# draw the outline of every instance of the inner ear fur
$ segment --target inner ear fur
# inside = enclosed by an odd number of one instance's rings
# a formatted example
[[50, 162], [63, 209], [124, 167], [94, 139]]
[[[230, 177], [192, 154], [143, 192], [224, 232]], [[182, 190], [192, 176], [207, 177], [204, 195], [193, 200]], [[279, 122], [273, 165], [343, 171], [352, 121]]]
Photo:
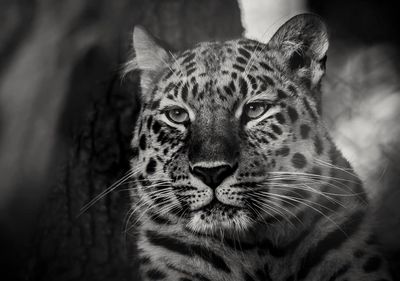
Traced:
[[329, 46], [328, 35], [326, 26], [319, 16], [312, 14], [301, 14], [293, 17], [283, 24], [273, 36], [268, 44], [273, 48], [278, 49], [282, 57], [282, 62], [288, 70], [306, 82], [308, 87], [313, 88], [319, 85], [321, 79], [325, 72], [326, 54]]
[[166, 67], [167, 68], [171, 60], [171, 56], [169, 52], [159, 44], [157, 39], [151, 35], [141, 26], [135, 26], [132, 37], [133, 47], [133, 57], [125, 64], [124, 75], [134, 70], [141, 70], [141, 76], [140, 83], [142, 95], [148, 95], [148, 91], [152, 88], [154, 81]]

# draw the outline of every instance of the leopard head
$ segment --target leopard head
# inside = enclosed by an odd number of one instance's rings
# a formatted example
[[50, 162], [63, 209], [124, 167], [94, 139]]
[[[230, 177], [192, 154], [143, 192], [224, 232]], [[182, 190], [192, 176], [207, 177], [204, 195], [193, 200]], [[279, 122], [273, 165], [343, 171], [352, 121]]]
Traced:
[[135, 192], [136, 204], [145, 206], [145, 212], [171, 217], [190, 230], [202, 233], [218, 232], [222, 230], [244, 231], [257, 224], [288, 218], [301, 212], [307, 206], [301, 202], [315, 201], [321, 184], [306, 175], [324, 175], [329, 170], [315, 163], [315, 159], [328, 162], [328, 148], [329, 138], [320, 120], [317, 104], [320, 82], [325, 70], [325, 62], [328, 45], [326, 27], [316, 15], [304, 14], [293, 17], [281, 27], [267, 44], [247, 39], [234, 40], [223, 42], [207, 42], [198, 44], [194, 48], [175, 55], [159, 46], [154, 39], [141, 27], [135, 28], [133, 35], [134, 56], [126, 65], [126, 72], [136, 69], [141, 70], [141, 111], [134, 133], [132, 145], [136, 152], [132, 162], [132, 173], [136, 182]]

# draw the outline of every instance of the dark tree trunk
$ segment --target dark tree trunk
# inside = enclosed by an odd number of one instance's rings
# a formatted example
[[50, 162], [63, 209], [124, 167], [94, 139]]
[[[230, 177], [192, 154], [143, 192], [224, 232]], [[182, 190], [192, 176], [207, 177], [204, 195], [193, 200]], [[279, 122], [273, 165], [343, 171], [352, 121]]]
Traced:
[[[11, 162], [0, 161], [0, 167], [7, 167], [8, 202], [0, 206], [4, 212], [1, 216], [3, 256], [2, 267], [8, 271], [6, 276], [15, 280], [138, 280], [132, 231], [126, 223], [129, 206], [128, 184], [124, 184], [104, 195], [92, 206], [81, 214], [82, 207], [118, 180], [129, 170], [130, 148], [129, 144], [138, 108], [135, 97], [138, 76], [122, 83], [119, 76], [120, 66], [127, 57], [131, 43], [131, 32], [135, 24], [140, 24], [178, 51], [199, 41], [239, 37], [243, 31], [238, 4], [235, 0], [185, 0], [58, 1], [38, 0], [35, 4], [7, 1], [0, 5], [1, 12], [8, 8], [15, 13], [16, 23], [5, 31], [7, 44], [0, 46], [0, 52], [6, 58], [0, 62], [0, 76], [2, 84], [2, 98], [12, 91], [21, 96], [26, 95], [31, 103], [27, 106], [24, 99], [15, 100], [15, 106], [25, 106], [23, 119], [12, 112], [8, 115], [3, 102], [0, 106], [0, 129], [6, 128], [9, 120], [16, 120], [16, 126], [26, 135], [8, 136], [7, 130], [2, 130], [0, 137], [4, 139], [17, 138], [18, 142], [0, 143], [0, 151], [10, 155]], [[38, 79], [19, 80], [27, 63], [31, 72]], [[32, 130], [32, 122], [46, 121], [41, 130]]]

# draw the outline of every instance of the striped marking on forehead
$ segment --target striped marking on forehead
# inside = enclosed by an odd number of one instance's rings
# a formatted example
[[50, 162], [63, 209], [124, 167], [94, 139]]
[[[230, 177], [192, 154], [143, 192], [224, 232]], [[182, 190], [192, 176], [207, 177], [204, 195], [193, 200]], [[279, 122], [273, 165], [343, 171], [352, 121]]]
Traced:
[[[201, 43], [195, 48], [184, 52], [175, 59], [170, 71], [165, 74], [159, 85], [159, 97], [166, 96], [171, 99], [178, 101], [189, 102], [204, 102], [209, 101], [213, 102], [217, 99], [224, 102], [230, 99], [245, 99], [262, 93], [268, 91], [278, 92], [278, 97], [283, 99], [297, 93], [296, 87], [289, 83], [284, 83], [283, 78], [278, 75], [275, 69], [274, 62], [270, 60], [267, 56], [261, 56], [262, 52], [266, 51], [266, 45], [250, 40], [244, 40], [230, 41], [223, 43]], [[214, 61], [220, 64], [219, 68], [217, 72], [205, 72], [207, 68], [205, 64], [211, 53]], [[226, 56], [224, 60], [218, 60], [215, 55], [222, 51]]]

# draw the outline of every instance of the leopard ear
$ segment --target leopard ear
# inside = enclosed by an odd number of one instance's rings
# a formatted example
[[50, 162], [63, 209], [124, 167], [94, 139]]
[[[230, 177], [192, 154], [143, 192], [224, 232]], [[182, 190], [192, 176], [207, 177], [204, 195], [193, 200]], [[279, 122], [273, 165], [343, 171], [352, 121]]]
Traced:
[[152, 83], [157, 76], [161, 73], [161, 71], [167, 67], [171, 57], [167, 51], [157, 43], [156, 39], [147, 32], [144, 28], [140, 26], [135, 26], [133, 33], [133, 46], [134, 54], [132, 58], [125, 64], [124, 75], [134, 70], [141, 70], [141, 78], [140, 82], [142, 93], [146, 92], [150, 88]]
[[326, 26], [318, 15], [310, 14], [301, 14], [291, 18], [279, 28], [268, 43], [273, 48], [278, 49], [283, 63], [288, 70], [298, 76], [309, 88], [313, 88], [319, 85], [321, 79], [325, 72], [326, 53], [329, 45], [327, 30]]

